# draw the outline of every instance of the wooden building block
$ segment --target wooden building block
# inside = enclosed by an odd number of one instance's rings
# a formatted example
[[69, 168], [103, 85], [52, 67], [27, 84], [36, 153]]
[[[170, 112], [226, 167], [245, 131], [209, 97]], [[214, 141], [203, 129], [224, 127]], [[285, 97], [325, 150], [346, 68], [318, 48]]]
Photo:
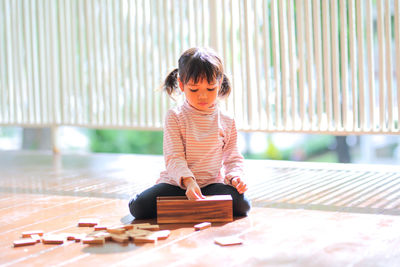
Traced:
[[139, 236], [134, 238], [134, 242], [137, 243], [155, 243], [157, 242], [157, 238], [156, 236], [152, 236], [148, 235], [149, 236]]
[[65, 238], [59, 235], [47, 235], [49, 236], [44, 236], [42, 240], [42, 243], [45, 244], [63, 244], [65, 239]]
[[41, 230], [34, 230], [32, 231], [26, 231], [22, 233], [22, 237], [24, 238], [28, 238], [32, 236], [32, 235], [36, 235], [43, 236], [43, 233], [45, 233]]
[[138, 226], [138, 229], [152, 231], [158, 231], [160, 229], [159, 226], [160, 225], [141, 225], [143, 226]]
[[94, 230], [97, 231], [103, 230], [107, 230], [107, 226], [100, 225], [96, 225], [95, 227], [94, 225]]
[[204, 222], [199, 224], [198, 224], [194, 226], [194, 229], [197, 231], [205, 229], [211, 227], [211, 223], [209, 222]]
[[233, 221], [233, 216], [232, 197], [229, 195], [216, 195], [212, 196], [208, 196], [204, 199], [194, 200], [188, 200], [186, 196], [161, 197], [157, 197], [157, 223], [182, 223], [205, 222], [205, 221], [212, 222], [228, 222]]
[[135, 226], [132, 224], [126, 224], [128, 225], [123, 225], [123, 228], [126, 230], [130, 230], [134, 229]]
[[37, 243], [40, 243], [41, 241], [41, 236], [37, 235], [31, 235], [31, 238], [35, 240], [36, 240]]
[[112, 234], [107, 232], [102, 232], [98, 233], [92, 236], [95, 237], [102, 238], [106, 240], [104, 241], [111, 241], [112, 239]]
[[136, 237], [140, 237], [149, 235], [155, 232], [147, 231], [148, 230], [133, 229], [135, 230], [130, 230], [125, 232], [125, 234], [127, 234], [133, 241]]
[[215, 243], [221, 246], [225, 246], [238, 245], [243, 243], [243, 242], [240, 238], [233, 236], [227, 236], [229, 237], [225, 237], [215, 238], [214, 241]]
[[116, 242], [123, 243], [129, 242], [129, 236], [126, 234], [111, 234], [111, 239]]
[[18, 247], [25, 246], [34, 245], [38, 242], [34, 239], [30, 238], [22, 238], [24, 239], [16, 240], [14, 241], [13, 244], [14, 247]]
[[98, 219], [90, 218], [83, 218], [79, 220], [78, 225], [80, 227], [93, 227], [99, 224], [99, 220]]
[[103, 245], [105, 243], [105, 239], [100, 237], [87, 237], [83, 239], [82, 242], [84, 244], [99, 245]]
[[171, 230], [160, 230], [162, 231], [158, 231], [151, 233], [153, 234], [147, 235], [150, 237], [156, 237], [158, 241], [159, 240], [163, 240], [167, 239], [170, 235]]
[[109, 227], [111, 228], [107, 228], [107, 232], [111, 233], [112, 234], [124, 234], [126, 230], [124, 228], [114, 227]]
[[151, 225], [150, 223], [137, 223], [135, 224], [131, 224], [135, 227], [138, 227], [142, 226]]
[[79, 242], [83, 239], [84, 235], [82, 234], [70, 233], [66, 233], [65, 236], [67, 240], [72, 241]]

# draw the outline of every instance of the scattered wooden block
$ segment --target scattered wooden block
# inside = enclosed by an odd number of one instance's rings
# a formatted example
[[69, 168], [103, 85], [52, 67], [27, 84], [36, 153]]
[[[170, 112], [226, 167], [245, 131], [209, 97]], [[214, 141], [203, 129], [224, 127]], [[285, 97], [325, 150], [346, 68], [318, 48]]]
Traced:
[[22, 238], [24, 239], [16, 240], [14, 241], [13, 244], [14, 247], [18, 247], [25, 246], [34, 245], [38, 242], [34, 239], [30, 238]]
[[76, 243], [81, 242], [81, 240], [85, 237], [82, 235], [76, 235], [74, 240], [75, 240]]
[[87, 236], [94, 236], [100, 233], [107, 233], [107, 231], [105, 230], [100, 230], [98, 231], [94, 231], [87, 234]]
[[45, 244], [63, 244], [65, 239], [61, 236], [57, 235], [47, 235], [49, 236], [44, 236], [42, 239], [42, 243]]
[[92, 236], [95, 237], [102, 238], [106, 240], [104, 241], [111, 241], [112, 239], [111, 234], [107, 232], [102, 232], [98, 233]]
[[189, 200], [184, 196], [157, 197], [157, 223], [185, 223], [202, 222], [206, 221], [211, 222], [229, 222], [233, 221], [233, 216], [232, 197], [229, 195], [215, 195], [213, 196], [208, 196], [204, 199], [194, 200]]
[[83, 236], [82, 234], [68, 233], [66, 235], [65, 233], [65, 238], [70, 241], [80, 242], [82, 240]]
[[127, 234], [133, 241], [136, 237], [140, 237], [149, 235], [153, 233], [155, 233], [150, 231], [144, 230], [136, 229], [134, 230], [130, 230], [125, 232], [125, 234]]
[[99, 220], [98, 219], [88, 218], [84, 218], [79, 220], [78, 225], [80, 227], [93, 227], [99, 224]]
[[124, 234], [126, 230], [123, 228], [116, 227], [118, 228], [113, 227], [111, 228], [107, 228], [107, 232], [111, 233], [112, 234]]
[[148, 235], [150, 236], [138, 236], [134, 238], [134, 242], [137, 243], [156, 243], [157, 239], [157, 237], [156, 236], [152, 236]]
[[154, 231], [158, 231], [160, 229], [159, 226], [160, 225], [141, 225], [143, 226], [138, 226], [138, 229], [143, 230]]
[[97, 225], [95, 227], [94, 225], [94, 230], [97, 231], [103, 230], [107, 230], [107, 226]]
[[136, 224], [131, 224], [135, 227], [138, 227], [142, 226], [151, 225], [150, 223], [138, 223]]
[[129, 236], [126, 234], [122, 234], [118, 235], [114, 234], [111, 234], [111, 239], [116, 242], [123, 243], [129, 242]]
[[160, 230], [162, 231], [158, 231], [154, 232], [148, 236], [152, 237], [156, 237], [158, 241], [159, 240], [163, 240], [167, 239], [170, 235], [170, 230]]
[[75, 241], [75, 236], [72, 234], [66, 234], [66, 237], [68, 241]]
[[134, 229], [135, 226], [132, 224], [126, 224], [128, 225], [123, 225], [123, 228], [126, 230], [130, 230]]
[[236, 245], [242, 244], [243, 242], [240, 238], [233, 236], [227, 236], [229, 237], [225, 237], [215, 238], [214, 241], [215, 243], [221, 246], [225, 246]]
[[97, 245], [103, 245], [105, 243], [105, 239], [104, 238], [96, 237], [87, 237], [82, 240], [83, 245], [84, 244]]
[[24, 238], [28, 238], [32, 236], [32, 235], [36, 235], [43, 236], [44, 232], [41, 230], [35, 230], [31, 231], [26, 231], [22, 233], [22, 237]]
[[194, 226], [194, 229], [197, 231], [205, 229], [211, 227], [211, 223], [209, 222], [204, 222], [199, 224], [198, 224]]
[[31, 238], [35, 240], [36, 240], [37, 243], [40, 243], [41, 241], [41, 237], [38, 235], [31, 235]]

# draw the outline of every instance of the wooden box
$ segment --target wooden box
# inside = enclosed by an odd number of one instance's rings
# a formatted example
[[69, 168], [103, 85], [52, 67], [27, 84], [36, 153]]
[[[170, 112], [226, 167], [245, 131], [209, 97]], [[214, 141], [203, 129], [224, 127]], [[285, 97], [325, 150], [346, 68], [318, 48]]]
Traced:
[[212, 196], [208, 196], [204, 199], [196, 200], [188, 200], [186, 196], [173, 196], [157, 197], [157, 223], [191, 223], [208, 221], [209, 222], [228, 222], [233, 221], [233, 216], [232, 197], [229, 195], [214, 195]]

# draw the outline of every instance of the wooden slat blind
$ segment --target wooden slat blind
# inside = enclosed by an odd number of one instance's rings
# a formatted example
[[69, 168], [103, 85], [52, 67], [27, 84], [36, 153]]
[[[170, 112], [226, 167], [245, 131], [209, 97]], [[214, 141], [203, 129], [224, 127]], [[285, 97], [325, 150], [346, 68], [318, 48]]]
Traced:
[[0, 125], [7, 126], [48, 127], [66, 125], [100, 128], [120, 128], [161, 129], [166, 110], [174, 104], [165, 94], [156, 90], [169, 71], [176, 67], [179, 55], [188, 48], [194, 46], [211, 46], [224, 56], [226, 71], [233, 84], [233, 94], [222, 104], [235, 115], [239, 129], [248, 131], [326, 133], [330, 134], [399, 133], [400, 101], [399, 85], [400, 73], [400, 10], [398, 0], [344, 0], [335, 1], [321, 0], [223, 0], [193, 1], [171, 0], [90, 0], [86, 1], [72, 0], [59, 1], [45, 0], [0, 0], [0, 101]]

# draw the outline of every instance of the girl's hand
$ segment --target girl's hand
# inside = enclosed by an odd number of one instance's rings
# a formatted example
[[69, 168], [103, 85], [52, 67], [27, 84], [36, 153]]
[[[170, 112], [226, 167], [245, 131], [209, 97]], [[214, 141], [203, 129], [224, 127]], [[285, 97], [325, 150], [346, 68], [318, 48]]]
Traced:
[[231, 180], [231, 185], [236, 188], [239, 193], [239, 194], [243, 194], [246, 190], [247, 192], [247, 185], [239, 178], [241, 177], [233, 177]]
[[203, 199], [205, 198], [202, 193], [200, 188], [196, 182], [191, 176], [190, 179], [183, 178], [183, 183], [185, 187], [186, 185], [186, 195], [189, 200]]

